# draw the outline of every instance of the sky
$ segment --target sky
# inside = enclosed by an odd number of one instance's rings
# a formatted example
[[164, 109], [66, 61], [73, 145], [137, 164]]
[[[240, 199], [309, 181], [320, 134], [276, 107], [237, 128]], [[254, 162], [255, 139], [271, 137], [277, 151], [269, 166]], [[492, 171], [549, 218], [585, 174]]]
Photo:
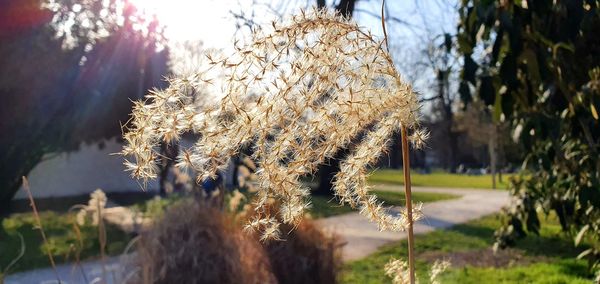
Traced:
[[[298, 0], [294, 1], [276, 0], [130, 0], [146, 13], [155, 14], [166, 27], [166, 34], [171, 43], [171, 51], [179, 52], [181, 57], [196, 52], [188, 50], [196, 46], [200, 50], [212, 48], [226, 50], [233, 45], [234, 38], [242, 39], [249, 34], [250, 29], [236, 16], [242, 16], [253, 21], [253, 24], [267, 25], [279, 16], [297, 13], [300, 8], [310, 8], [317, 0]], [[404, 79], [409, 81], [422, 93], [430, 92], [435, 75], [420, 64], [422, 54], [434, 37], [446, 33], [455, 34], [458, 19], [455, 10], [456, 0], [386, 0], [387, 28], [392, 56], [394, 57], [401, 74], [405, 74]], [[353, 17], [359, 25], [369, 30], [376, 36], [383, 37], [380, 15], [382, 0], [358, 0]], [[337, 0], [327, 0], [327, 6], [332, 7]]]
[[[167, 26], [167, 35], [174, 41], [193, 40], [202, 40], [205, 47], [224, 47], [230, 44], [237, 30], [234, 14], [242, 14], [260, 24], [267, 24], [278, 16], [274, 13], [288, 15], [298, 11], [298, 9], [310, 7], [317, 0], [299, 0], [293, 1], [267, 0], [131, 0], [134, 4], [147, 13], [156, 14], [161, 22]], [[456, 18], [452, 12], [448, 11], [448, 4], [455, 1], [435, 0], [398, 0], [386, 2], [387, 15], [400, 19], [408, 24], [400, 24], [396, 21], [390, 20], [387, 25], [391, 36], [398, 38], [409, 38], [417, 36], [428, 29], [434, 32], [445, 31], [452, 32], [455, 26]], [[379, 18], [381, 7], [381, 0], [358, 0], [354, 17], [357, 22], [377, 35], [382, 36], [381, 22]], [[332, 6], [332, 0], [327, 5]]]

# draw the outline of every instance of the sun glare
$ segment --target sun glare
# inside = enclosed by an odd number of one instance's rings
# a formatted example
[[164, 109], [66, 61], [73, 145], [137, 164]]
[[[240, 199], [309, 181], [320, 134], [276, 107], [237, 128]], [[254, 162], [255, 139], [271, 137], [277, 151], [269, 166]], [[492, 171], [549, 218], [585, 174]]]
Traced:
[[235, 33], [235, 29], [229, 12], [231, 4], [227, 1], [213, 0], [130, 0], [143, 14], [150, 15], [155, 15], [161, 24], [165, 25], [165, 32], [168, 39], [179, 42], [189, 40], [200, 40], [204, 42], [204, 46], [213, 47], [220, 47], [230, 42]]

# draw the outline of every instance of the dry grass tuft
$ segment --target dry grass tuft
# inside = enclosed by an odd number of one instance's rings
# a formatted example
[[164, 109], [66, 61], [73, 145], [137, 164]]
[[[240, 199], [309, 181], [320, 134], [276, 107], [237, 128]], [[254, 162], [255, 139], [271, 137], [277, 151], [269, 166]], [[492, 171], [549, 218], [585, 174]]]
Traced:
[[283, 241], [260, 242], [260, 236], [243, 233], [233, 214], [222, 212], [204, 204], [190, 201], [172, 206], [165, 216], [148, 231], [142, 234], [137, 246], [137, 256], [133, 267], [139, 267], [140, 271], [133, 282], [145, 283], [335, 283], [341, 266], [340, 248], [336, 238], [324, 235], [310, 220], [305, 220], [294, 230], [290, 227], [284, 227], [287, 233]]
[[277, 283], [271, 271], [269, 260], [260, 243], [241, 231], [238, 225], [231, 216], [226, 215], [215, 209], [197, 202], [187, 201], [172, 207], [166, 212], [163, 218], [148, 231], [142, 234], [137, 247], [137, 262], [134, 267], [139, 267], [141, 270], [134, 282], [143, 283]]
[[312, 283], [316, 284], [337, 283], [338, 276], [341, 266], [341, 245], [339, 239], [334, 236], [328, 236], [318, 229], [314, 223], [308, 219], [304, 219], [295, 229], [288, 225], [282, 225], [282, 231], [291, 233], [285, 235], [284, 241], [271, 241], [262, 243], [269, 257], [273, 268], [273, 272], [280, 283]]

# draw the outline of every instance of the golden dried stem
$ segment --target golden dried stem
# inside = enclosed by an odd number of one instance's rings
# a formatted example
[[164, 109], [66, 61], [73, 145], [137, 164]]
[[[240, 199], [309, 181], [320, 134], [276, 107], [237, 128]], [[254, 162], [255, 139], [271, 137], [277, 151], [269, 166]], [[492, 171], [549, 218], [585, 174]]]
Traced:
[[53, 256], [50, 249], [50, 246], [42, 226], [41, 220], [39, 216], [37, 208], [32, 195], [30, 189], [27, 178], [23, 176], [22, 178], [23, 188], [26, 192], [30, 201], [30, 205], [32, 209], [36, 222], [42, 237], [43, 243], [45, 244], [46, 248], [47, 255], [49, 259], [52, 268], [55, 274], [58, 283], [62, 283], [58, 274]]
[[414, 248], [413, 220], [411, 188], [410, 169], [410, 164], [407, 132], [407, 128], [402, 124], [401, 131], [402, 148], [404, 180], [405, 190], [406, 208], [408, 223], [408, 259], [410, 275], [410, 283], [413, 284], [415, 283], [415, 271]]
[[103, 283], [107, 283], [106, 258], [105, 252], [106, 244], [106, 231], [104, 221], [102, 214], [102, 207], [103, 207], [98, 199], [96, 203], [97, 208], [98, 228], [98, 233], [100, 249], [101, 264], [102, 262], [101, 268], [102, 266]]

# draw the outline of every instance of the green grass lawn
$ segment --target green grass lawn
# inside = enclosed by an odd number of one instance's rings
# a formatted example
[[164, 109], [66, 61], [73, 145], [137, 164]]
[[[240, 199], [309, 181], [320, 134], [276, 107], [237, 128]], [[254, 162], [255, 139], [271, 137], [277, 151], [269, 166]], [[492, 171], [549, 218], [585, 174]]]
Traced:
[[[23, 235], [25, 250], [23, 257], [10, 269], [9, 273], [50, 266], [43, 242], [32, 213], [21, 213], [12, 215], [2, 221], [3, 230], [0, 230], [0, 273], [18, 255], [21, 249], [21, 242], [18, 234]], [[81, 238], [78, 238], [73, 226], [74, 214], [64, 213], [60, 214], [49, 211], [40, 212], [41, 222], [47, 237], [54, 258], [57, 263], [61, 263], [74, 260], [77, 248], [81, 247], [80, 259], [100, 256], [100, 248], [98, 236], [98, 227], [86, 225], [80, 227]], [[116, 255], [122, 253], [131, 237], [114, 226], [106, 226], [107, 243], [106, 250], [107, 255]]]
[[[338, 201], [330, 197], [318, 196], [311, 196], [312, 206], [310, 213], [313, 218], [321, 218], [336, 215], [352, 212], [354, 210], [347, 205], [343, 206], [339, 205]], [[405, 204], [404, 193], [385, 191], [378, 191], [376, 190], [372, 192], [387, 206], [400, 206]], [[458, 198], [459, 196], [451, 194], [439, 193], [417, 192], [412, 192], [413, 202], [424, 202], [422, 203]]]
[[[560, 227], [556, 219], [543, 220], [540, 236], [528, 236], [520, 241], [515, 248], [503, 251], [494, 256], [490, 248], [493, 243], [493, 233], [500, 224], [497, 214], [458, 226], [446, 230], [440, 230], [416, 236], [415, 243], [417, 274], [421, 283], [428, 283], [428, 270], [435, 259], [448, 259], [454, 266], [441, 276], [441, 283], [591, 283], [592, 276], [588, 273], [586, 261], [574, 259], [582, 249], [573, 247], [571, 239], [560, 232]], [[345, 265], [341, 283], [390, 283], [391, 280], [384, 275], [384, 266], [392, 257], [406, 259], [407, 255], [407, 241], [401, 241], [384, 247], [371, 256]]]
[[[349, 205], [341, 206], [335, 198], [330, 196], [313, 196], [310, 197], [312, 205], [309, 212], [312, 218], [322, 218], [351, 212], [355, 211]], [[165, 209], [181, 200], [185, 196], [171, 195], [170, 197], [164, 198], [156, 198], [139, 203], [132, 206], [133, 209], [144, 213], [148, 216], [155, 217], [160, 216]], [[404, 192], [397, 192], [378, 190], [372, 192], [387, 206], [403, 206], [405, 202]], [[422, 203], [458, 198], [458, 195], [443, 193], [413, 192], [413, 202], [424, 202]], [[253, 194], [243, 191], [245, 198], [237, 208], [241, 210], [244, 205], [251, 201]], [[227, 207], [230, 194], [225, 195], [225, 206]]]
[[[412, 172], [411, 175], [411, 182], [413, 186], [447, 187], [460, 188], [471, 188], [492, 189], [492, 180], [491, 175], [477, 175], [454, 174], [442, 172], [435, 172], [428, 174], [423, 174]], [[376, 170], [369, 178], [369, 182], [373, 184], [383, 183], [390, 184], [403, 184], [404, 180], [402, 170], [383, 169], [381, 170]], [[504, 174], [503, 177], [502, 182], [497, 182], [497, 189], [506, 189], [508, 185], [509, 174]]]

